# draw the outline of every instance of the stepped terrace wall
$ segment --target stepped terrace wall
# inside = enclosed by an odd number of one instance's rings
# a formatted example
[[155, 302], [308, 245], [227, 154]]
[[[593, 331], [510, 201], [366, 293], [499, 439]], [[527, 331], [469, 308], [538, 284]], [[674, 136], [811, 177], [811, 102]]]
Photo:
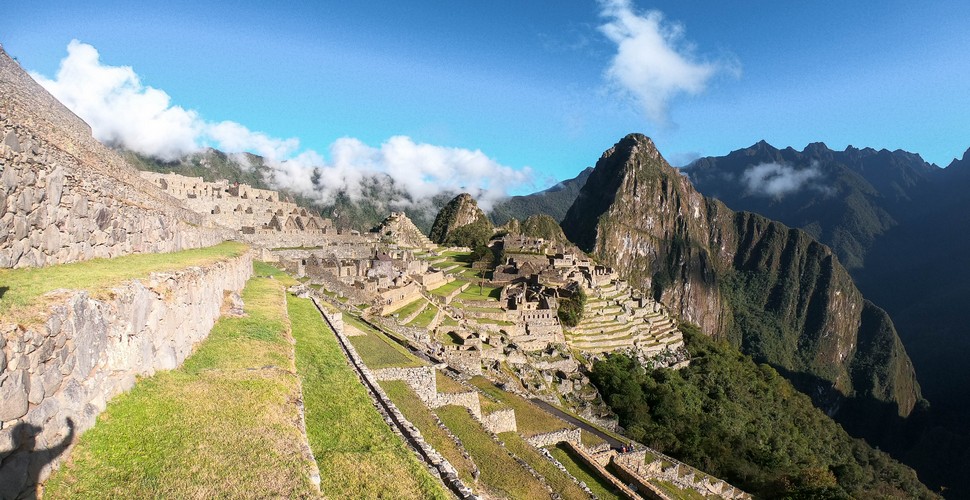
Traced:
[[234, 237], [235, 232], [205, 227], [203, 216], [180, 207], [178, 201], [162, 192], [140, 177], [126, 161], [92, 137], [90, 128], [29, 77], [6, 53], [0, 50], [0, 232], [0, 267], [27, 267], [66, 263], [100, 257], [112, 257], [132, 253], [159, 253], [212, 245]]
[[[178, 271], [152, 273], [148, 279], [130, 281], [111, 289], [108, 299], [97, 299], [85, 291], [56, 291], [61, 294], [48, 311], [44, 322], [28, 327], [11, 321], [0, 322], [0, 449], [0, 485], [19, 492], [29, 487], [29, 478], [43, 481], [66, 455], [50, 456], [45, 450], [68, 446], [75, 435], [91, 427], [110, 399], [134, 386], [136, 376], [148, 376], [159, 370], [176, 368], [191, 353], [195, 344], [207, 337], [213, 325], [220, 315], [226, 292], [241, 290], [252, 273], [251, 252], [201, 267], [190, 267]], [[68, 418], [75, 428], [66, 433]], [[10, 492], [0, 491], [3, 498]]]

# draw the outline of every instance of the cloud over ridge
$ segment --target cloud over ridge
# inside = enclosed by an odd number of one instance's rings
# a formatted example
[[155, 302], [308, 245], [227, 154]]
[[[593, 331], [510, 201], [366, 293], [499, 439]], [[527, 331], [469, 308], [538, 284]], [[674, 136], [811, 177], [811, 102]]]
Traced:
[[813, 188], [828, 194], [828, 190], [817, 182], [824, 176], [817, 161], [813, 161], [809, 168], [797, 169], [789, 165], [773, 162], [759, 164], [748, 168], [741, 174], [741, 178], [749, 194], [779, 199], [789, 194], [808, 188]]
[[406, 136], [393, 136], [376, 148], [351, 137], [337, 139], [329, 147], [330, 161], [312, 149], [304, 149], [297, 138], [276, 138], [232, 121], [208, 122], [196, 111], [172, 104], [170, 96], [162, 90], [145, 85], [131, 66], [113, 66], [102, 63], [97, 48], [73, 39], [66, 48], [68, 52], [53, 79], [32, 72], [31, 76], [60, 101], [89, 124], [96, 139], [111, 146], [121, 147], [166, 161], [172, 161], [210, 146], [231, 154], [238, 161], [246, 156], [232, 153], [249, 152], [263, 157], [273, 172], [268, 182], [325, 203], [332, 201], [338, 193], [357, 199], [363, 195], [364, 185], [385, 184], [396, 192], [396, 199], [382, 200], [393, 206], [404, 207], [442, 193], [469, 191], [487, 208], [513, 188], [532, 183], [533, 173], [529, 167], [514, 168], [500, 164], [481, 151], [419, 143]]

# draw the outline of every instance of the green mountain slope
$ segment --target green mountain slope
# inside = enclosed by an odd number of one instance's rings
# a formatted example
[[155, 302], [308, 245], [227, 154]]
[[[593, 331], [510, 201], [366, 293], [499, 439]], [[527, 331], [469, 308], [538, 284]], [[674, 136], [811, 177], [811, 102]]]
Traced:
[[497, 225], [503, 225], [513, 218], [523, 221], [532, 215], [543, 214], [550, 216], [556, 221], [561, 221], [586, 181], [592, 171], [590, 166], [581, 172], [574, 178], [566, 180], [548, 189], [524, 196], [514, 196], [498, 202], [492, 209], [489, 214], [493, 222]]
[[865, 301], [832, 251], [803, 232], [754, 214], [729, 210], [723, 203], [700, 195], [685, 177], [667, 163], [647, 137], [633, 133], [605, 152], [562, 224], [565, 234], [582, 249], [615, 268], [635, 286], [652, 291], [655, 297], [686, 321], [699, 324], [705, 332], [728, 339], [758, 361], [773, 365], [836, 419], [878, 436], [893, 419], [909, 416], [921, 398], [913, 367], [887, 315]]

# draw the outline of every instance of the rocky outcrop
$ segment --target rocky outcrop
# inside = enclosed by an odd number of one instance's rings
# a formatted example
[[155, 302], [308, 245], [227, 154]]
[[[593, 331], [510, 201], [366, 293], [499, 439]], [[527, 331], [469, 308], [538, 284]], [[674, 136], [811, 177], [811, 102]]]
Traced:
[[380, 225], [372, 231], [376, 233], [383, 239], [402, 247], [429, 250], [433, 249], [435, 245], [425, 234], [421, 232], [407, 216], [404, 212], [392, 212]]
[[209, 333], [220, 314], [227, 291], [240, 292], [252, 272], [252, 255], [248, 252], [242, 256], [203, 267], [194, 267], [172, 272], [152, 273], [148, 279], [131, 281], [112, 289], [109, 299], [97, 299], [85, 291], [51, 291], [57, 298], [42, 324], [26, 326], [11, 322], [0, 323], [0, 424], [0, 484], [21, 492], [29, 477], [42, 481], [58, 461], [41, 451], [53, 448], [64, 440], [66, 421], [80, 433], [94, 425], [96, 417], [113, 397], [131, 388], [138, 376], [150, 376], [157, 371], [176, 368]]
[[519, 230], [519, 234], [532, 238], [541, 238], [547, 242], [551, 242], [557, 244], [567, 244], [568, 242], [558, 222], [549, 215], [539, 214], [529, 216], [523, 221]]
[[430, 239], [435, 243], [453, 246], [463, 246], [472, 247], [486, 243], [494, 231], [493, 225], [478, 206], [470, 194], [462, 193], [450, 201], [438, 214], [431, 228]]
[[760, 361], [771, 363], [833, 415], [846, 400], [869, 402], [853, 405], [854, 411], [882, 413], [888, 405], [900, 416], [907, 416], [921, 398], [912, 365], [885, 312], [866, 302], [833, 252], [804, 233], [751, 213], [730, 211], [724, 204], [700, 195], [686, 178], [666, 162], [649, 138], [633, 133], [605, 152], [562, 224], [569, 239], [608, 265], [614, 266], [632, 285], [646, 290], [683, 319], [700, 325], [706, 333], [726, 337]]
[[36, 83], [4, 51], [0, 52], [0, 151], [0, 267], [21, 267], [40, 266], [134, 253], [167, 252], [212, 245], [233, 237], [230, 231], [204, 227], [202, 216], [180, 207], [178, 202], [139, 177], [136, 171], [118, 155], [94, 139], [88, 126]]

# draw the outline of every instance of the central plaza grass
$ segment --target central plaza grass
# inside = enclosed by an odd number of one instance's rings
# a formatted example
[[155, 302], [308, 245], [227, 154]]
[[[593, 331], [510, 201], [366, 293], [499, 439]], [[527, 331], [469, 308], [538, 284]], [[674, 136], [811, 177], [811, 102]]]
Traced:
[[132, 390], [115, 398], [90, 430], [81, 436], [69, 460], [45, 483], [45, 498], [182, 498], [245, 497], [311, 497], [317, 495], [309, 480], [310, 463], [301, 451], [302, 435], [297, 426], [299, 389], [292, 362], [282, 280], [253, 277], [242, 292], [247, 318], [220, 318], [210, 335], [180, 369], [164, 372], [138, 382]]
[[539, 499], [552, 497], [544, 485], [510, 456], [508, 452], [485, 431], [481, 424], [475, 421], [465, 408], [451, 405], [436, 409], [438, 416], [453, 434], [457, 436], [480, 470], [479, 482], [494, 496], [502, 496], [515, 499]]
[[302, 379], [308, 440], [320, 467], [322, 493], [329, 498], [391, 498], [396, 499], [449, 498], [441, 484], [427, 471], [399, 437], [393, 433], [373, 406], [369, 397], [345, 358], [334, 334], [324, 322], [310, 300], [290, 297], [289, 312], [296, 344], [296, 365]]
[[242, 255], [249, 247], [239, 242], [225, 242], [215, 246], [170, 253], [135, 254], [109, 259], [96, 259], [68, 264], [34, 268], [0, 269], [0, 318], [23, 324], [42, 321], [42, 314], [48, 301], [43, 295], [59, 289], [86, 290], [96, 297], [103, 298], [109, 288], [129, 280], [146, 278], [153, 272], [178, 270], [194, 266], [202, 266]]
[[456, 279], [450, 282], [440, 286], [429, 291], [434, 295], [444, 297], [453, 292], [468, 282], [461, 280]]

